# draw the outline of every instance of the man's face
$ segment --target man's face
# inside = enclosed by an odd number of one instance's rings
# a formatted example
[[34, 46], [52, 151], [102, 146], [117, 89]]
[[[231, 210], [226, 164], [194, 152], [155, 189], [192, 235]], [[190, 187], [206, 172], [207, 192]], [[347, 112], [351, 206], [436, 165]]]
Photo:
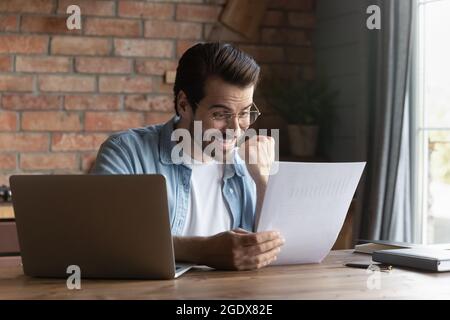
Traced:
[[[220, 149], [222, 149], [223, 155], [228, 154], [234, 148], [239, 137], [244, 134], [247, 127], [242, 127], [239, 123], [239, 119], [236, 115], [242, 112], [249, 111], [253, 101], [254, 85], [245, 88], [241, 88], [227, 83], [221, 79], [216, 77], [212, 77], [206, 81], [205, 88], [205, 96], [198, 104], [194, 119], [197, 121], [202, 121], [203, 132], [209, 129], [218, 129], [222, 134], [222, 139], [214, 143]], [[219, 117], [225, 113], [232, 113], [235, 115], [228, 120], [213, 120]], [[203, 150], [213, 141], [203, 141], [202, 145]], [[233, 135], [225, 135], [227, 129], [232, 131]]]

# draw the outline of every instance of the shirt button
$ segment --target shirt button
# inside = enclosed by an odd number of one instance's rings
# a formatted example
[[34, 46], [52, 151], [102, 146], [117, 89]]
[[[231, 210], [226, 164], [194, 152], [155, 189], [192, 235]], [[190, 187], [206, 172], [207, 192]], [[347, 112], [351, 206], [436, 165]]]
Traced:
[[230, 187], [229, 191], [232, 195], [234, 192], [235, 191], [231, 188]]

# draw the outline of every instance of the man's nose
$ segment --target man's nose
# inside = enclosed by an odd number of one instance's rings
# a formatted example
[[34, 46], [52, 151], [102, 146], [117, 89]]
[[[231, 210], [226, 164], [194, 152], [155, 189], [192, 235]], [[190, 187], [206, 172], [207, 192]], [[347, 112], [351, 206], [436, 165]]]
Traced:
[[238, 130], [236, 129], [240, 129], [239, 118], [237, 115], [233, 115], [231, 119], [229, 120], [228, 124], [228, 128]]
[[227, 128], [230, 129], [234, 130], [234, 135], [235, 137], [239, 136], [241, 129], [239, 122], [239, 117], [236, 115], [229, 120]]

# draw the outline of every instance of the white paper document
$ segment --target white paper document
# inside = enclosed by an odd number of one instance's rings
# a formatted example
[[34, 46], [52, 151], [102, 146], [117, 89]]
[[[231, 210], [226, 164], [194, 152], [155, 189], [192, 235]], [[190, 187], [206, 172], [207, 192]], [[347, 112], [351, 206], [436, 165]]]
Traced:
[[305, 163], [277, 162], [277, 173], [270, 176], [261, 212], [256, 219], [256, 231], [279, 230], [286, 241], [282, 247], [275, 265], [292, 264], [320, 263], [330, 251], [335, 242], [342, 227], [348, 210], [365, 166], [365, 162], [351, 163]]

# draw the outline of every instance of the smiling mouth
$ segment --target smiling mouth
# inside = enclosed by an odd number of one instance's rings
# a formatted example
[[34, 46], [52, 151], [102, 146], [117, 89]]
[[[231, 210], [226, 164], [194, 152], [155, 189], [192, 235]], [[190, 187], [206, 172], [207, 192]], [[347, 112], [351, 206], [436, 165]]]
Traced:
[[217, 137], [217, 142], [218, 142], [224, 147], [228, 148], [232, 146], [236, 145], [236, 141], [237, 141], [236, 137], [227, 135], [226, 133], [223, 133], [221, 137]]
[[236, 143], [236, 138], [228, 139], [223, 138], [219, 138], [218, 141], [220, 143], [225, 147], [227, 147], [234, 146]]

